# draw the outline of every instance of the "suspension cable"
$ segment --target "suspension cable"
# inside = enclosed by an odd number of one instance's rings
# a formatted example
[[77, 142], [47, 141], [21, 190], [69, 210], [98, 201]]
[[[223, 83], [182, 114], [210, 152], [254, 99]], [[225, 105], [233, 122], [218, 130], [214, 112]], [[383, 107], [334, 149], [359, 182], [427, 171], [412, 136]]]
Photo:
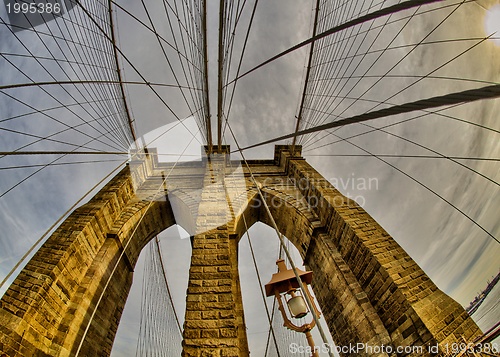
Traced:
[[485, 99], [491, 99], [500, 97], [500, 84], [475, 89], [462, 91], [415, 101], [378, 110], [353, 116], [340, 120], [302, 130], [298, 132], [284, 135], [242, 148], [241, 151], [286, 139], [291, 138], [295, 135], [303, 135], [324, 130], [347, 125], [389, 116], [444, 106], [463, 103], [472, 102]]
[[164, 280], [167, 291], [167, 294], [173, 310], [174, 315], [180, 335], [182, 336], [182, 328], [175, 307], [169, 285], [167, 277], [166, 269], [164, 263], [161, 251], [160, 240], [159, 242], [158, 236], [156, 236], [155, 241], [155, 243], [157, 247], [159, 259], [160, 262], [162, 275]]
[[[90, 317], [86, 327], [84, 331], [76, 352], [74, 356], [78, 357], [86, 337], [96, 313], [98, 307], [104, 296], [116, 270], [126, 252], [126, 250], [132, 241], [132, 239], [139, 228], [146, 214], [151, 207], [154, 201], [152, 199], [145, 208], [141, 216], [130, 235], [110, 273], [108, 278], [98, 299], [95, 304], [95, 307]], [[193, 135], [192, 137], [176, 161], [170, 169], [167, 174], [162, 180], [156, 191], [158, 193], [163, 190], [167, 180], [179, 162], [182, 156], [189, 146], [195, 137]]]
[[[284, 239], [276, 223], [263, 194], [243, 153], [243, 149], [241, 149], [233, 131], [230, 124], [228, 122], [228, 127], [234, 140], [239, 152], [242, 157], [249, 172], [251, 179], [255, 186], [266, 211], [267, 215], [268, 215], [272, 225], [276, 232], [279, 239], [280, 243], [284, 250], [286, 256], [290, 264], [296, 278], [298, 284], [302, 291], [306, 291], [303, 283], [299, 275], [296, 267], [293, 261], [290, 253], [286, 246]], [[323, 341], [326, 344], [329, 344], [325, 333], [319, 321], [319, 318], [315, 312], [313, 303], [308, 295], [309, 294], [304, 294], [304, 297], [315, 322], [317, 326]], [[328, 352], [330, 357], [334, 357], [333, 352], [329, 350]]]
[[[269, 324], [270, 332], [272, 336], [276, 349], [278, 357], [281, 357], [275, 333], [272, 324], [273, 319], [270, 315], [265, 294], [263, 287], [264, 285], [262, 282], [253, 247], [250, 236], [249, 229], [244, 212], [241, 214], [245, 228], [245, 231], [251, 254], [252, 260], [257, 277], [259, 288], [260, 293], [263, 300], [264, 307]], [[229, 160], [229, 164], [232, 169], [232, 162], [233, 161]], [[236, 187], [236, 182], [235, 184], [233, 180], [234, 187]], [[234, 213], [232, 218], [236, 218], [234, 215]]]
[[466, 218], [479, 228], [498, 244], [500, 244], [500, 240], [496, 237], [484, 227], [462, 210], [443, 196], [423, 183], [404, 171], [400, 169], [386, 160], [372, 153], [360, 146], [354, 143], [347, 139], [345, 139], [336, 134], [332, 133], [331, 134], [368, 154], [373, 157], [378, 159], [418, 184], [442, 200], [457, 211]]
[[[315, 42], [311, 42], [309, 54], [304, 83], [304, 86], [302, 94], [301, 99], [299, 110], [297, 116], [295, 131], [295, 135], [293, 137], [291, 153], [292, 156], [295, 156], [295, 147], [296, 143], [297, 135], [296, 135], [299, 130], [303, 111], [304, 107], [304, 103], [308, 87], [312, 61], [313, 59], [314, 48]], [[318, 17], [320, 9], [320, 0], [316, 0], [316, 9], [314, 18], [313, 29], [312, 37], [315, 38], [316, 34], [318, 22]]]
[[97, 183], [90, 189], [78, 200], [49, 227], [45, 232], [27, 251], [9, 272], [0, 283], [0, 290], [4, 284], [34, 250], [62, 220], [66, 217], [98, 187], [121, 168], [121, 167], [128, 159], [119, 163], [119, 165]]
[[242, 74], [227, 84], [233, 83], [237, 79], [239, 79], [268, 64], [292, 52], [313, 42], [359, 24], [394, 13], [409, 9], [415, 7], [440, 1], [443, 0], [408, 0], [371, 13], [357, 18], [340, 25], [334, 27], [302, 42], [272, 57]]

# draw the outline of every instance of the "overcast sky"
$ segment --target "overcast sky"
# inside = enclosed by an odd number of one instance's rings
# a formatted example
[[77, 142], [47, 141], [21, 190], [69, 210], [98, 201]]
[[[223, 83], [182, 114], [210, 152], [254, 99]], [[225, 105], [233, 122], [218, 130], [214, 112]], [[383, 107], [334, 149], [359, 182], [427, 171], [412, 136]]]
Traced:
[[[499, 115], [499, 100], [488, 100], [441, 111], [445, 116], [431, 115], [387, 128], [387, 133], [378, 131], [331, 145], [325, 145], [338, 139], [331, 134], [324, 134], [304, 145], [304, 157], [344, 193], [354, 198], [402, 245], [439, 287], [465, 306], [499, 269], [500, 245], [485, 233], [473, 220], [498, 239], [500, 232], [499, 214], [500, 196], [498, 181], [500, 170], [496, 161], [456, 160], [482, 174], [481, 175], [445, 159], [383, 158], [386, 162], [373, 157], [339, 157], [323, 155], [366, 154], [353, 143], [374, 154], [405, 155], [433, 155], [438, 152], [446, 156], [500, 158]], [[400, 88], [415, 82], [407, 75], [427, 75], [471, 79], [477, 82], [428, 78], [413, 85], [411, 89], [388, 100], [394, 104], [500, 82], [498, 67], [500, 46], [492, 40], [485, 41], [463, 55], [461, 53], [480, 41], [441, 42], [448, 39], [484, 38], [486, 15], [498, 1], [479, 1], [462, 4], [442, 25], [437, 26], [455, 7], [416, 16], [392, 44], [396, 49], [389, 51], [368, 73], [379, 76], [410, 51], [401, 45], [417, 43], [423, 39], [433, 44], [421, 45], [390, 72], [394, 77], [387, 78], [363, 97], [367, 100], [384, 101]], [[0, 198], [0, 278], [4, 276], [37, 238], [80, 197], [120, 162], [49, 167]], [[293, 132], [302, 85], [303, 71], [308, 48], [304, 47], [252, 73], [239, 81], [229, 119], [240, 145], [244, 146], [288, 133]], [[242, 68], [242, 73], [275, 54], [307, 38], [310, 33], [312, 1], [280, 1], [259, 3]], [[119, 47], [149, 82], [173, 84], [174, 79], [155, 37], [122, 11], [117, 10]], [[177, 121], [147, 86], [128, 85], [127, 94], [139, 135]], [[4, 130], [20, 130], [39, 135], [56, 132], [61, 127], [35, 113], [19, 121], [1, 121], [0, 151], [14, 150], [33, 139]], [[43, 81], [51, 79], [28, 59], [4, 56], [0, 60], [2, 70], [1, 85], [28, 82], [7, 59], [26, 69], [33, 78]], [[0, 52], [25, 54], [27, 50], [19, 43], [31, 44], [33, 52], [47, 55], [47, 51], [30, 32], [21, 32], [16, 40], [5, 25], [0, 25]], [[215, 88], [217, 8], [209, 8], [209, 39], [212, 118], [215, 118]], [[179, 118], [187, 118], [191, 113], [176, 88], [156, 88]], [[29, 102], [34, 108], [46, 108], [54, 101], [38, 89], [8, 90], [11, 95]], [[0, 170], [0, 189], [4, 192], [37, 169]], [[24, 113], [29, 109], [2, 94], [0, 103], [1, 119]], [[146, 1], [158, 31], [168, 37], [169, 27], [162, 17], [161, 2]], [[53, 157], [2, 157], [1, 167], [46, 163]], [[187, 243], [173, 234], [168, 236], [183, 250], [182, 265], [171, 256], [169, 271], [175, 268], [185, 272], [189, 260]], [[235, 54], [239, 53], [253, 2], [249, 2], [245, 10], [236, 40]], [[139, 1], [119, 0], [120, 4], [148, 24], [148, 19]], [[179, 141], [188, 143], [189, 134], [179, 134], [173, 139], [164, 139], [166, 153], [179, 153]], [[272, 158], [273, 146], [268, 145], [246, 152], [248, 158]], [[374, 48], [382, 48], [400, 27], [399, 22], [381, 33]], [[335, 134], [343, 138], [368, 131], [367, 127], [358, 125], [340, 129]], [[126, 81], [142, 80], [122, 58], [121, 62]], [[373, 107], [368, 101], [361, 101], [342, 115], [349, 116]], [[399, 116], [366, 123], [379, 128], [411, 116]], [[51, 142], [32, 146], [31, 150], [54, 150], [68, 147]], [[85, 139], [67, 132], [57, 137], [80, 145]], [[357, 95], [374, 83], [366, 76], [351, 96]], [[77, 120], [62, 111], [54, 110], [50, 113], [71, 123]], [[454, 120], [451, 115], [497, 131], [492, 131]], [[48, 61], [46, 67], [59, 78], [60, 69]], [[174, 294], [180, 302], [186, 287], [179, 285]], [[360, 73], [370, 65], [368, 57], [355, 73]], [[233, 62], [230, 78], [234, 78], [237, 61]], [[0, 6], [0, 14], [6, 22], [6, 9]], [[398, 135], [422, 146], [417, 146], [390, 134]], [[118, 342], [123, 346], [135, 345], [134, 337], [130, 336], [129, 345]], [[264, 255], [266, 244], [256, 248]], [[173, 61], [174, 72], [180, 69], [177, 61]], [[67, 95], [55, 89], [55, 93], [66, 99]], [[236, 147], [227, 132], [227, 142]], [[456, 206], [462, 213], [450, 206], [442, 198]], [[360, 187], [359, 182], [373, 182]], [[408, 175], [396, 171], [389, 163]], [[121, 331], [120, 339], [128, 334]]]

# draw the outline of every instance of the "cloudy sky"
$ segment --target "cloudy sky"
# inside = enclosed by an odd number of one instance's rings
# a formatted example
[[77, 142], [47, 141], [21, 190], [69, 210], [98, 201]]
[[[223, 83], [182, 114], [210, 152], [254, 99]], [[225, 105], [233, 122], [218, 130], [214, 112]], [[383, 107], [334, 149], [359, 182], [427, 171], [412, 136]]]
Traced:
[[[459, 106], [397, 124], [418, 114], [400, 115], [352, 126], [303, 138], [303, 153], [310, 163], [345, 194], [354, 198], [402, 245], [439, 287], [465, 306], [499, 269], [500, 244], [494, 241], [500, 236], [499, 210], [500, 202], [498, 161], [474, 160], [464, 158], [499, 158], [500, 150], [498, 115], [499, 100], [489, 100]], [[406, 102], [499, 82], [500, 43], [483, 38], [491, 33], [499, 1], [447, 1], [374, 21], [332, 38], [344, 45], [328, 53], [329, 41], [321, 42], [326, 48], [318, 52], [316, 65], [318, 78], [304, 115], [304, 122], [315, 122], [321, 109], [329, 113], [321, 119], [327, 122], [372, 110]], [[87, 191], [128, 157], [115, 155], [64, 157], [42, 170], [37, 165], [46, 165], [60, 156], [1, 156], [0, 187], [0, 275], [2, 279], [36, 240]], [[119, 104], [70, 106], [80, 101], [94, 99], [93, 91], [104, 90], [108, 97], [120, 96], [115, 86], [106, 89], [88, 84], [82, 89], [51, 86], [2, 89], [0, 99], [0, 151], [31, 150], [69, 150], [79, 146], [93, 150], [126, 151], [129, 143], [118, 135], [107, 135], [88, 144], [88, 136], [100, 136], [101, 128], [85, 124], [77, 131], [64, 129], [80, 122], [80, 118], [103, 116], [119, 109]], [[98, 69], [113, 66], [107, 62], [89, 59], [76, 53], [91, 36], [71, 26], [61, 30], [59, 20], [37, 27], [38, 32], [28, 31], [11, 32], [5, 7], [0, 6], [0, 50], [1, 86], [39, 81], [116, 78]], [[249, 74], [238, 81], [229, 120], [241, 147], [293, 132], [301, 93], [308, 50], [306, 46]], [[150, 25], [150, 20], [166, 41], [172, 42], [171, 28], [164, 16], [163, 4], [159, 1], [145, 0], [148, 14], [140, 1], [119, 0], [125, 11], [115, 7], [118, 46], [126, 58], [119, 56], [125, 81], [176, 84], [174, 75], [183, 72], [177, 55], [169, 46], [159, 47], [157, 37], [139, 22]], [[311, 31], [312, 1], [280, 1], [259, 3], [241, 69], [243, 73], [276, 54], [308, 38]], [[197, 106], [188, 107], [180, 91], [176, 88], [129, 84], [125, 88], [138, 135], [173, 124], [180, 118], [189, 117]], [[216, 118], [217, 8], [209, 7], [209, 65], [212, 119]], [[229, 78], [234, 78], [253, 2], [246, 4], [237, 28]], [[171, 232], [164, 238], [174, 241], [184, 253], [182, 263], [170, 257], [168, 272], [185, 271], [190, 252], [186, 242]], [[161, 139], [166, 154], [179, 153], [178, 147], [190, 141], [190, 135], [185, 133]], [[353, 9], [341, 9], [338, 23], [368, 9], [372, 3], [358, 1]], [[246, 158], [270, 158], [273, 152], [272, 144], [245, 151]], [[336, 75], [351, 78], [335, 81], [331, 61], [348, 57]], [[103, 40], [95, 51], [81, 52], [98, 57], [96, 53], [113, 53]], [[319, 100], [321, 95], [361, 98], [327, 102]], [[185, 287], [177, 283], [175, 294], [181, 310]], [[87, 21], [77, 9], [68, 15], [75, 21]], [[71, 38], [70, 44], [54, 40], [59, 33]], [[225, 141], [235, 147], [234, 141], [226, 130]], [[333, 25], [325, 19], [320, 28], [327, 29]], [[263, 256], [266, 245], [262, 244], [256, 248]], [[36, 136], [55, 139], [36, 142]], [[430, 158], [402, 157], [416, 155], [434, 156]], [[453, 161], [435, 156], [457, 157]], [[50, 61], [51, 56], [67, 61]], [[189, 84], [179, 75], [181, 85]], [[62, 102], [71, 108], [59, 108]], [[261, 228], [263, 234], [274, 234]]]

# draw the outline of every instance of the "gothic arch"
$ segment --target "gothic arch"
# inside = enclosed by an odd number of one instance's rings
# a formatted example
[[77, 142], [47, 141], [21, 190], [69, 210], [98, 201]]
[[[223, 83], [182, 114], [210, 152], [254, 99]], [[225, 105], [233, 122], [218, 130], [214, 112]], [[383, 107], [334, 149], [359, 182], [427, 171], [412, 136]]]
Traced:
[[[354, 341], [362, 341], [374, 346], [391, 345], [391, 339], [382, 322], [349, 268], [333, 245], [326, 243], [324, 234], [319, 234], [324, 230], [321, 223], [306, 203], [301, 193], [297, 191], [283, 190], [276, 186], [262, 186], [262, 192], [280, 233], [284, 235], [296, 248], [307, 266], [314, 271], [312, 285], [320, 307], [324, 312], [325, 319], [336, 344], [341, 345], [348, 345]], [[261, 222], [274, 229], [273, 223], [256, 192], [244, 214], [249, 228], [257, 222]], [[239, 223], [237, 231], [240, 238], [245, 232], [245, 226]], [[320, 258], [320, 261], [309, 261], [312, 255], [314, 260]], [[240, 216], [236, 219], [243, 221]], [[277, 239], [274, 235], [271, 239]]]

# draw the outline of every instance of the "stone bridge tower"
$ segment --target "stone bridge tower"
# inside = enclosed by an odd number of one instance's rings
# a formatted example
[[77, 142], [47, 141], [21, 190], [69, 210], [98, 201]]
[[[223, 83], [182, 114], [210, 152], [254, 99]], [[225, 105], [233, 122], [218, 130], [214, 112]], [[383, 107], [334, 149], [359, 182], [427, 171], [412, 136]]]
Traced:
[[[174, 224], [180, 224], [191, 234], [192, 250], [184, 328], [183, 356], [249, 356], [237, 264], [238, 242], [245, 230], [243, 216], [249, 226], [258, 221], [270, 223], [247, 167], [240, 162], [230, 160], [228, 147], [223, 147], [222, 151], [200, 161], [179, 164], [159, 163], [153, 151], [141, 158], [139, 154], [90, 201], [74, 211], [37, 252], [10, 287], [0, 302], [0, 352], [12, 356], [75, 356], [100, 356], [109, 355], [120, 318], [132, 281], [133, 271], [141, 249], [160, 232]], [[342, 346], [360, 342], [372, 345], [412, 346], [436, 346], [472, 338], [481, 332], [461, 306], [437, 288], [423, 271], [374, 219], [353, 201], [343, 196], [300, 156], [291, 157], [288, 146], [276, 146], [274, 160], [254, 160], [249, 163], [280, 230], [298, 249], [307, 266], [314, 271], [313, 288], [335, 342]], [[371, 356], [388, 356], [383, 353], [365, 353]], [[433, 355], [424, 349], [420, 356]]]

